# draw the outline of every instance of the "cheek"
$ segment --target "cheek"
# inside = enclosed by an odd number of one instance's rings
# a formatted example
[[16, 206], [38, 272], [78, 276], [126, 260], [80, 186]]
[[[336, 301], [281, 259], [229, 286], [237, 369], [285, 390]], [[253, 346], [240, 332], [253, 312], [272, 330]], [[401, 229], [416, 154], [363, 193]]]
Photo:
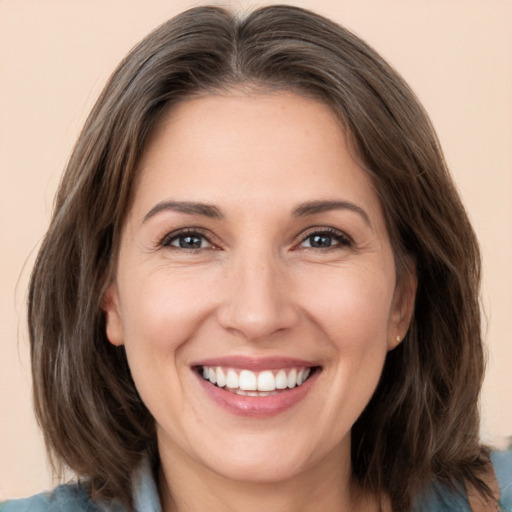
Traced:
[[394, 284], [393, 280], [388, 273], [355, 267], [356, 268], [331, 270], [327, 275], [320, 273], [310, 274], [302, 289], [303, 302], [308, 304], [306, 308], [312, 317], [330, 336], [333, 341], [341, 343], [348, 348], [353, 345], [355, 350], [365, 345], [386, 340], [388, 324], [390, 317], [390, 309], [393, 296]]
[[[125, 336], [124, 344], [131, 373], [137, 389], [142, 399], [155, 418], [165, 417], [169, 409], [175, 414], [180, 414], [185, 405], [182, 399], [183, 394], [177, 391], [183, 388], [183, 369], [180, 365], [180, 355], [183, 349], [194, 336], [198, 326], [203, 320], [201, 313], [205, 308], [198, 303], [197, 292], [194, 287], [183, 285], [180, 280], [172, 279], [163, 272], [154, 272], [139, 276], [132, 275], [130, 279], [123, 279], [121, 311]], [[169, 395], [171, 389], [176, 391]]]
[[[123, 279], [124, 287], [121, 291], [121, 314], [123, 321], [124, 341], [129, 367], [136, 386], [141, 397], [153, 414], [157, 413], [163, 398], [163, 390], [181, 388], [181, 382], [177, 361], [181, 348], [193, 334], [192, 326], [197, 325], [198, 319], [192, 305], [195, 304], [185, 288], [174, 285], [163, 276], [153, 273], [139, 277], [132, 275], [130, 279]], [[178, 402], [174, 400], [173, 407], [182, 408]]]
[[201, 321], [201, 317], [206, 307], [203, 296], [193, 280], [181, 279], [169, 275], [165, 272], [153, 272], [139, 277], [135, 276], [128, 283], [121, 295], [124, 299], [121, 305], [121, 313], [124, 321], [127, 350], [132, 345], [149, 346], [153, 349], [166, 350], [172, 353], [192, 334], [194, 329]]
[[310, 322], [314, 329], [312, 333], [328, 355], [324, 369], [329, 392], [319, 391], [318, 401], [325, 404], [316, 419], [319, 425], [324, 424], [331, 435], [325, 437], [325, 451], [332, 449], [331, 443], [344, 437], [350, 430], [371, 399], [380, 378], [387, 351], [387, 329], [389, 322], [389, 314], [393, 293], [393, 276], [381, 271], [372, 271], [367, 268], [345, 267], [324, 272], [310, 273], [308, 278], [310, 282], [301, 289], [302, 300], [309, 315]]

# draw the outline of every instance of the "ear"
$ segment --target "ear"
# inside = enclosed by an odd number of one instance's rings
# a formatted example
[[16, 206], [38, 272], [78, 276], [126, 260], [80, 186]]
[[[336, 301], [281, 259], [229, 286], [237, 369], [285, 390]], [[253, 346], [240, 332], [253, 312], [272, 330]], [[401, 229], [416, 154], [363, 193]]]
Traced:
[[124, 341], [122, 319], [120, 311], [118, 293], [116, 283], [111, 283], [106, 292], [103, 299], [103, 307], [106, 319], [106, 335], [109, 341], [114, 345], [118, 346], [123, 345]]
[[392, 350], [398, 346], [404, 338], [409, 328], [412, 317], [414, 311], [415, 299], [417, 288], [417, 276], [415, 266], [412, 260], [407, 260], [407, 268], [399, 279], [394, 293], [390, 319], [388, 337], [388, 351]]

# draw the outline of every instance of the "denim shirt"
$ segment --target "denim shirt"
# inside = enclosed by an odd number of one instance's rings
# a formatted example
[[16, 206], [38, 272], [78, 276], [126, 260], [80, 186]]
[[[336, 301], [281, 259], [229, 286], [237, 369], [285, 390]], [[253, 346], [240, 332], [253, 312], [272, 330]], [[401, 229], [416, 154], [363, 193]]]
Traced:
[[[53, 492], [40, 494], [29, 498], [10, 501], [0, 505], [0, 512], [127, 512], [123, 507], [115, 503], [96, 503], [92, 502], [85, 488], [75, 484], [58, 486]], [[156, 485], [148, 462], [144, 461], [132, 477], [134, 493], [135, 512], [162, 512]], [[422, 497], [417, 500], [413, 509], [416, 512], [471, 512], [468, 501], [465, 496], [437, 488], [433, 485]], [[500, 503], [502, 512], [512, 512], [512, 452], [494, 452], [491, 457], [500, 488], [501, 494]]]

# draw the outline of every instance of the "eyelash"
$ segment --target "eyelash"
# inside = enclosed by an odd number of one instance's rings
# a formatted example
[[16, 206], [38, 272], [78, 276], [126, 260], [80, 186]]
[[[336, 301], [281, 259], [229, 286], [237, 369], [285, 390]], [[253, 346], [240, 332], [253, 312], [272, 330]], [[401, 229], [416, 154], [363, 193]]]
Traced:
[[[208, 249], [215, 249], [216, 247], [201, 229], [195, 228], [186, 228], [181, 230], [166, 234], [158, 243], [158, 247], [183, 250], [198, 251]], [[301, 248], [311, 250], [332, 250], [343, 247], [345, 248], [354, 246], [351, 238], [344, 233], [333, 228], [312, 228], [304, 235], [302, 235], [299, 242], [295, 247], [300, 249], [302, 244], [309, 239], [315, 236], [322, 236], [334, 239], [335, 244], [325, 247], [316, 247], [310, 246]], [[172, 242], [188, 235], [205, 241], [212, 247], [177, 247], [172, 245]]]
[[202, 250], [206, 249], [205, 247], [195, 248], [176, 247], [172, 245], [172, 242], [188, 235], [188, 236], [202, 239], [212, 246], [207, 248], [216, 248], [207, 235], [202, 232], [202, 230], [197, 228], [186, 228], [165, 235], [160, 241], [158, 245], [163, 248], [167, 248], [183, 250], [188, 250], [193, 251]]
[[302, 248], [310, 250], [312, 249], [333, 250], [341, 248], [341, 247], [348, 248], [353, 246], [353, 241], [349, 236], [342, 232], [336, 229], [332, 228], [312, 228], [309, 232], [302, 236], [301, 240], [299, 244], [299, 248], [306, 241], [314, 236], [327, 236], [335, 241], [334, 245], [329, 246], [321, 248], [321, 247], [304, 247]]

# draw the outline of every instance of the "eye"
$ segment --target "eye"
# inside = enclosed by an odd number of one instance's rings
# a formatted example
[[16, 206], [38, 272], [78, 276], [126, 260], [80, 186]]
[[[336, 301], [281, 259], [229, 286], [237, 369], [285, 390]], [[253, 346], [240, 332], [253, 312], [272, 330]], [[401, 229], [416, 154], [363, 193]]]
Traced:
[[162, 240], [161, 245], [164, 247], [180, 248], [181, 249], [198, 250], [208, 248], [212, 248], [213, 246], [205, 236], [200, 233], [194, 232], [181, 232], [179, 233], [173, 233], [167, 236]]
[[352, 244], [348, 236], [336, 230], [324, 230], [320, 231], [316, 231], [307, 235], [307, 237], [301, 242], [300, 247], [304, 248], [323, 249], [327, 249], [339, 246], [347, 247]]

